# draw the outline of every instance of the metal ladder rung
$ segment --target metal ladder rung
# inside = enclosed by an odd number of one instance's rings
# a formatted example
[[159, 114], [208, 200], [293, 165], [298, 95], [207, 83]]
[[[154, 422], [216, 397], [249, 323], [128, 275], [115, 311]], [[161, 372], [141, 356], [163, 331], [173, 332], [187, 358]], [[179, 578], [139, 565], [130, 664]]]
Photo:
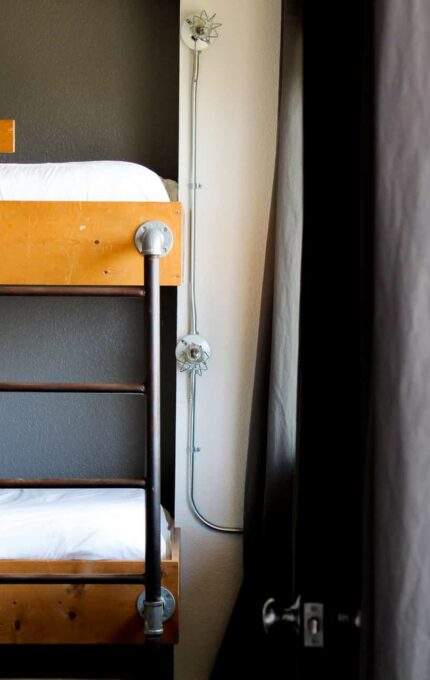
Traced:
[[122, 297], [141, 298], [145, 296], [145, 291], [143, 287], [137, 286], [118, 286], [114, 287], [104, 286], [41, 286], [13, 285], [0, 285], [0, 296], [63, 296], [92, 297]]
[[0, 382], [0, 392], [37, 392], [54, 393], [58, 392], [63, 393], [116, 393], [139, 394], [144, 394], [146, 390], [144, 384], [104, 384], [82, 383], [28, 383]]

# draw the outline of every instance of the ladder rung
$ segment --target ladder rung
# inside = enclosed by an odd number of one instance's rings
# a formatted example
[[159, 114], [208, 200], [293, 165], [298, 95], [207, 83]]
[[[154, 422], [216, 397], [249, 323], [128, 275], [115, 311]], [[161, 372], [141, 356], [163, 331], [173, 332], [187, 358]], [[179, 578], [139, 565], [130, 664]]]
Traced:
[[52, 478], [26, 479], [18, 478], [16, 479], [0, 479], [0, 489], [7, 488], [99, 488], [145, 488], [146, 484], [145, 479], [140, 478]]
[[0, 585], [31, 585], [76, 584], [87, 585], [91, 584], [116, 585], [136, 585], [145, 583], [145, 574], [82, 574], [53, 574], [15, 573], [0, 573]]
[[0, 288], [0, 296], [70, 296], [85, 297], [89, 296], [98, 297], [131, 297], [140, 298], [144, 296], [145, 292], [144, 288], [137, 286], [117, 286], [115, 287], [103, 286], [15, 286], [2, 285]]
[[145, 385], [141, 384], [101, 384], [79, 383], [24, 383], [2, 382], [0, 385], [0, 392], [42, 392], [53, 393], [57, 392], [66, 393], [124, 393], [141, 394], [145, 393]]

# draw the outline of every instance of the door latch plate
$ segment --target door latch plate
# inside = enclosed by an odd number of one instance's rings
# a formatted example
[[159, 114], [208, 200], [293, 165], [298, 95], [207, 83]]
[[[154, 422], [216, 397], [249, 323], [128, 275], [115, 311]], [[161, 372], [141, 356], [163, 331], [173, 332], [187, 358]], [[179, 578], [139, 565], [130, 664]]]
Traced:
[[304, 603], [303, 608], [303, 621], [304, 643], [304, 647], [322, 648], [324, 645], [324, 608], [322, 603]]

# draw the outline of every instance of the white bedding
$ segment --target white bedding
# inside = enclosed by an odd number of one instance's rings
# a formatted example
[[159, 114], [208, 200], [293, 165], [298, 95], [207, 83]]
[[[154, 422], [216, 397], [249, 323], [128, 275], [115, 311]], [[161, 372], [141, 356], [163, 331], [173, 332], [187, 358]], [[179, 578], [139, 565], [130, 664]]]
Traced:
[[[141, 489], [120, 488], [112, 489], [107, 488], [69, 489], [0, 489], [0, 559], [59, 560], [75, 559], [96, 560], [101, 559], [124, 560], [143, 560], [145, 556], [145, 491]], [[161, 510], [161, 558], [169, 558], [171, 553], [169, 521], [167, 511]]]
[[134, 163], [119, 161], [89, 161], [87, 162], [75, 162], [32, 164], [0, 164], [0, 200], [69, 201], [142, 201], [165, 202], [169, 201], [169, 196], [161, 179], [157, 174], [145, 167]]

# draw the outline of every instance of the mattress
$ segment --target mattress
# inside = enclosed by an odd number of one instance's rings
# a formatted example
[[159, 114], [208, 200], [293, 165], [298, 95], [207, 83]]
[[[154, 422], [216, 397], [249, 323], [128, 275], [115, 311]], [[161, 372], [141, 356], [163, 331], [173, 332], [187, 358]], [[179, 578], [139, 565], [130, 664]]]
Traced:
[[[143, 560], [145, 556], [145, 490], [132, 488], [94, 488], [84, 489], [69, 488], [65, 489], [0, 489], [0, 559], [49, 560]], [[171, 554], [170, 531], [171, 521], [167, 511], [161, 510], [161, 558], [169, 558]]]
[[86, 162], [75, 162], [32, 164], [0, 164], [0, 200], [67, 201], [143, 201], [164, 202], [170, 201], [169, 196], [162, 179], [148, 168], [135, 163], [120, 161], [90, 161]]

